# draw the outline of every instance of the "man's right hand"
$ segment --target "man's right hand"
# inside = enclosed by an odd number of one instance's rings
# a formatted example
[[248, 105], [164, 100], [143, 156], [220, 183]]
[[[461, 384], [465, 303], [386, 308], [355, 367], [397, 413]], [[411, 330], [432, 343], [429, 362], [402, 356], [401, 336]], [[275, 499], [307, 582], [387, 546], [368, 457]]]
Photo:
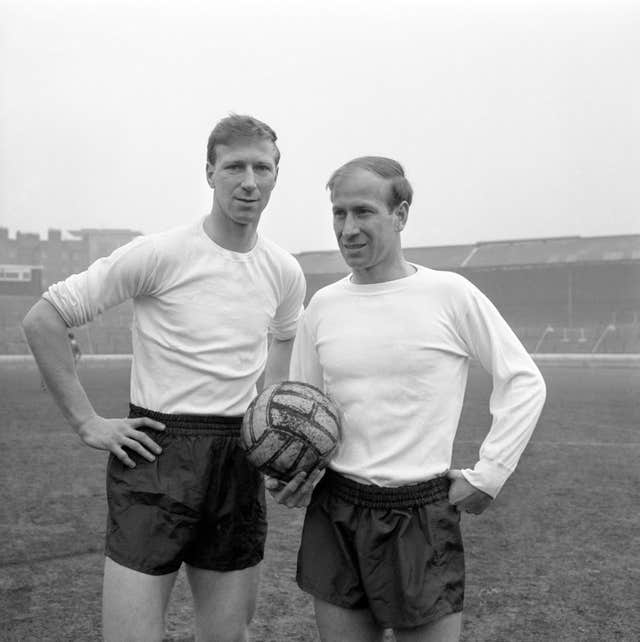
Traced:
[[162, 451], [161, 447], [157, 444], [146, 434], [138, 429], [142, 427], [146, 427], [160, 431], [166, 430], [162, 423], [146, 417], [132, 418], [105, 418], [97, 415], [82, 423], [78, 429], [78, 433], [83, 442], [87, 445], [94, 448], [109, 451], [128, 467], [134, 468], [136, 464], [129, 456], [125, 448], [130, 449], [149, 461], [155, 461], [155, 455], [159, 455]]
[[279, 503], [291, 508], [308, 506], [310, 502], [313, 490], [324, 474], [324, 470], [315, 469], [310, 472], [308, 478], [306, 473], [302, 471], [298, 473], [287, 483], [283, 482], [271, 477], [265, 476], [265, 486], [275, 500]]

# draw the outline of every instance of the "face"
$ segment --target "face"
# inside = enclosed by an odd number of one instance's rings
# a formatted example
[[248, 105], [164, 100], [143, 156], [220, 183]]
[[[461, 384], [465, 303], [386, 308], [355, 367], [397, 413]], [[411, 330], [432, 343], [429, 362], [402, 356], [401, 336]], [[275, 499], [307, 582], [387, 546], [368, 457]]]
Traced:
[[357, 169], [341, 178], [334, 184], [331, 194], [333, 209], [333, 226], [340, 250], [347, 264], [356, 272], [376, 272], [376, 276], [384, 278], [386, 269], [394, 265], [401, 256], [401, 249], [399, 232], [404, 227], [408, 214], [408, 206], [404, 202], [393, 209], [388, 206], [389, 181], [370, 172]]
[[277, 168], [275, 162], [275, 148], [271, 141], [260, 139], [238, 140], [228, 145], [216, 145], [216, 158], [214, 166], [207, 162], [207, 181], [214, 191], [214, 202], [213, 207], [214, 215], [223, 216], [241, 226], [257, 226], [261, 214], [268, 202], [277, 179]]

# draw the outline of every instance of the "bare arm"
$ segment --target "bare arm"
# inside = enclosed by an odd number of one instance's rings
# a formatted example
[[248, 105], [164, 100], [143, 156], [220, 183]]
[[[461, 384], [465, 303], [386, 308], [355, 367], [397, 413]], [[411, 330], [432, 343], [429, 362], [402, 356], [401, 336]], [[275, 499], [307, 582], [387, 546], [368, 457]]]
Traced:
[[281, 340], [273, 337], [269, 350], [265, 372], [264, 387], [283, 381], [288, 380], [289, 366], [294, 339]]
[[71, 348], [67, 336], [68, 328], [56, 309], [44, 299], [40, 299], [30, 310], [23, 321], [23, 328], [29, 345], [48, 388], [67, 421], [78, 434], [84, 443], [92, 447], [110, 451], [128, 466], [132, 467], [136, 465], [124, 449], [125, 446], [151, 461], [156, 458], [152, 453], [160, 454], [161, 449], [146, 434], [135, 429], [145, 426], [160, 430], [164, 428], [162, 424], [147, 418], [133, 419], [106, 419], [98, 415], [92, 405], [77, 375]]

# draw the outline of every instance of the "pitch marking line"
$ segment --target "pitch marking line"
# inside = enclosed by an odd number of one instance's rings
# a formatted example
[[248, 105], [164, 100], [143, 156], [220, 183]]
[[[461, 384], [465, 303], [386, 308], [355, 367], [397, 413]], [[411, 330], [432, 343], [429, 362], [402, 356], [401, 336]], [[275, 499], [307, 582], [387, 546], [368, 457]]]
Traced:
[[[635, 447], [640, 446], [640, 442], [596, 442], [592, 441], [578, 442], [546, 441], [536, 440], [532, 440], [529, 445], [560, 446], [574, 446], [581, 447], [579, 446], [600, 447], [606, 446], [617, 447]], [[481, 441], [468, 440], [456, 441], [457, 444], [468, 444], [481, 445]]]

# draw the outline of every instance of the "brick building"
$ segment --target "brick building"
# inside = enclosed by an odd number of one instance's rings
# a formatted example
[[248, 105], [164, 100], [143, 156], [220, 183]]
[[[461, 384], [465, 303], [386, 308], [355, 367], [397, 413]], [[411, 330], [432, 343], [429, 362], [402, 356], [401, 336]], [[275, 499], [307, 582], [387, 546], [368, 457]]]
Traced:
[[[8, 229], [0, 226], [0, 267], [11, 274], [15, 272], [10, 266], [30, 266], [41, 271], [38, 294], [52, 284], [72, 274], [83, 270], [96, 259], [109, 254], [115, 249], [139, 235], [141, 232], [125, 229], [83, 229], [70, 231], [65, 235], [73, 238], [63, 238], [62, 230], [49, 229], [46, 239], [40, 239], [40, 234], [17, 232], [15, 238], [10, 238]], [[15, 279], [12, 285], [8, 286], [0, 273], [0, 293], [17, 295]], [[32, 294], [33, 283], [24, 294]]]

